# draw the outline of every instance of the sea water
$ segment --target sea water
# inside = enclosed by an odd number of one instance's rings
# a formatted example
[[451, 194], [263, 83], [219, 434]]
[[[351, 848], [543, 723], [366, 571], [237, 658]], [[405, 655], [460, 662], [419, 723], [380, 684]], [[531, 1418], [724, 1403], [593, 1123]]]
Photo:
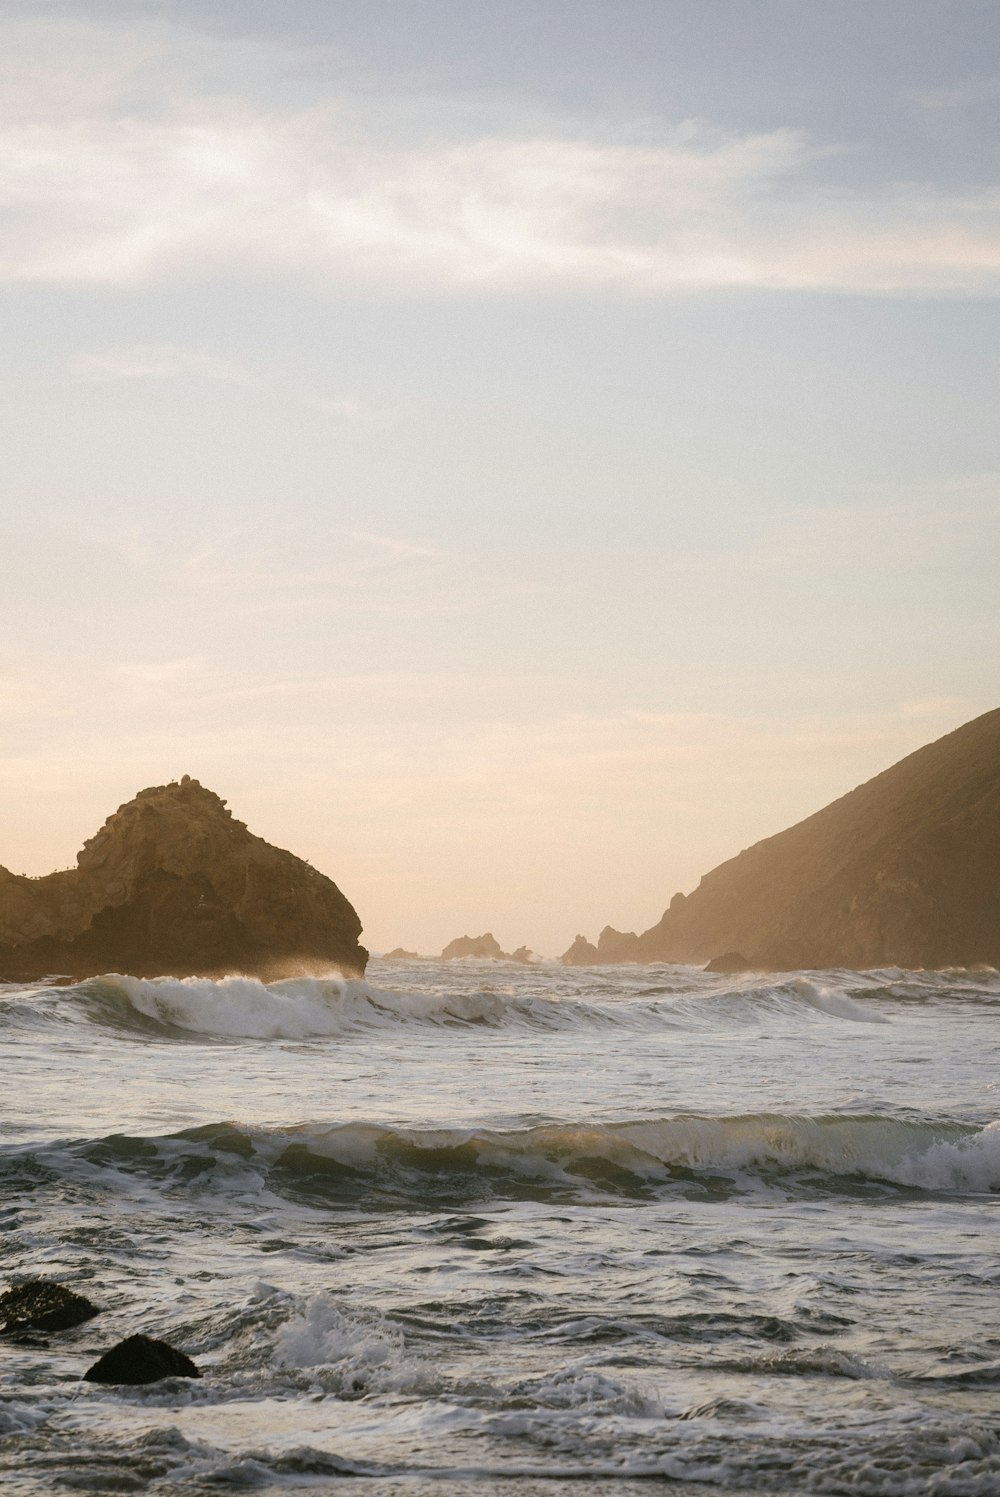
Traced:
[[[0, 1289], [42, 1275], [89, 1295], [103, 1313], [70, 1333], [0, 1340], [0, 1488], [5, 1493], [95, 1492], [530, 1493], [748, 1492], [896, 1497], [998, 1497], [1000, 1479], [1000, 978], [995, 971], [823, 973], [721, 977], [674, 965], [570, 970], [554, 964], [374, 960], [364, 981], [141, 980], [115, 974], [73, 986], [0, 987]], [[166, 1339], [197, 1360], [204, 1377], [126, 1389], [81, 1383], [82, 1372], [112, 1343], [137, 1331]]]

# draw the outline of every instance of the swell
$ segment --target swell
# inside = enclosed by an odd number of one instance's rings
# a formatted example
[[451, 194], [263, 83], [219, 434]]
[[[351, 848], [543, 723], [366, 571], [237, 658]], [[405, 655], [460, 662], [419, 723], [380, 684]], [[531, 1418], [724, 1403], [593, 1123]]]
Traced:
[[[952, 1002], [965, 1001], [966, 989], [939, 978], [936, 984], [894, 982], [875, 974], [792, 975], [767, 981], [758, 976], [720, 982], [701, 973], [673, 969], [674, 981], [658, 982], [646, 973], [623, 980], [620, 968], [617, 984], [602, 976], [542, 972], [514, 984], [468, 987], [468, 973], [439, 972], [439, 981], [420, 987], [383, 987], [366, 980], [306, 976], [267, 984], [249, 977], [143, 979], [115, 973], [65, 988], [41, 987], [0, 991], [0, 1030], [94, 1027], [122, 1038], [248, 1041], [324, 1039], [412, 1029], [442, 1033], [472, 1029], [553, 1032], [604, 1029], [642, 1031], [727, 1029], [776, 1021], [794, 1027], [817, 1023], [886, 1024], [894, 1004], [953, 993]], [[968, 985], [973, 1001], [989, 1000], [994, 985], [986, 980]]]
[[434, 1209], [500, 1199], [552, 1201], [649, 1201], [676, 1193], [692, 1199], [717, 1199], [770, 1187], [790, 1193], [827, 1196], [891, 1191], [986, 1194], [1000, 1191], [1000, 1122], [978, 1127], [935, 1118], [910, 1119], [881, 1115], [782, 1116], [774, 1113], [732, 1116], [681, 1115], [642, 1121], [543, 1125], [516, 1130], [395, 1128], [366, 1124], [259, 1129], [222, 1122], [153, 1137], [119, 1134], [0, 1149], [0, 1178], [15, 1188], [71, 1184], [86, 1190], [123, 1190], [129, 1181], [170, 1194], [193, 1191], [257, 1197], [261, 1191], [320, 1208]]

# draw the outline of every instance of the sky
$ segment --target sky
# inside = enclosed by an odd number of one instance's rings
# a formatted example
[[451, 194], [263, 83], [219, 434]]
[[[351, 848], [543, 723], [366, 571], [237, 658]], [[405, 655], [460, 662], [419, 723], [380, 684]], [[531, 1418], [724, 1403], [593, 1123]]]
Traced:
[[0, 864], [33, 875], [72, 864], [84, 838], [139, 788], [192, 774], [227, 799], [238, 818], [332, 876], [359, 910], [369, 946], [434, 952], [463, 932], [554, 955], [606, 925], [642, 931], [716, 863], [808, 814], [918, 747], [1000, 703], [1000, 389], [1000, 9], [987, 0], [457, 0], [89, 0], [84, 4], [8, 1], [0, 13], [0, 557]]

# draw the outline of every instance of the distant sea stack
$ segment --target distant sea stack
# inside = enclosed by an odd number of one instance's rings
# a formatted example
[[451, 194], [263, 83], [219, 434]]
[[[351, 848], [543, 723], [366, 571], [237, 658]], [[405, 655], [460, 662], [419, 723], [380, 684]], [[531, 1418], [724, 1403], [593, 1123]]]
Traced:
[[640, 960], [704, 963], [723, 954], [737, 955], [754, 969], [910, 967], [929, 968], [1000, 963], [1000, 710], [994, 710], [914, 753], [804, 821], [749, 848], [707, 874], [689, 897], [677, 896], [658, 924], [638, 938]]
[[362, 926], [356, 912], [334, 883], [306, 862], [250, 833], [218, 796], [186, 775], [182, 781], [143, 790], [114, 814], [79, 853], [76, 868], [33, 879], [0, 868], [0, 978], [30, 981], [52, 973], [81, 978], [115, 970], [137, 975], [207, 975], [235, 971], [271, 978], [320, 965], [355, 974], [364, 972], [368, 954], [358, 941]]
[[487, 932], [477, 937], [463, 936], [453, 939], [441, 952], [441, 960], [452, 960], [470, 957], [509, 961], [529, 965], [534, 959], [534, 954], [530, 949], [523, 945], [510, 954], [503, 950], [491, 932]]

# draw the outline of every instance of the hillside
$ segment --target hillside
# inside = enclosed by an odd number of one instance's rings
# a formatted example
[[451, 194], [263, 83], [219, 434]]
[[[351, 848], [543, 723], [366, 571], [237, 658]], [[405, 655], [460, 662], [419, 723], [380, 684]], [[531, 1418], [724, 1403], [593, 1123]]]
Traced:
[[725, 952], [743, 952], [753, 966], [777, 971], [806, 967], [939, 967], [1000, 962], [1000, 710], [994, 710], [914, 753], [800, 823], [749, 848], [705, 875], [690, 897], [676, 896], [659, 923], [638, 938], [642, 961], [705, 962]]

